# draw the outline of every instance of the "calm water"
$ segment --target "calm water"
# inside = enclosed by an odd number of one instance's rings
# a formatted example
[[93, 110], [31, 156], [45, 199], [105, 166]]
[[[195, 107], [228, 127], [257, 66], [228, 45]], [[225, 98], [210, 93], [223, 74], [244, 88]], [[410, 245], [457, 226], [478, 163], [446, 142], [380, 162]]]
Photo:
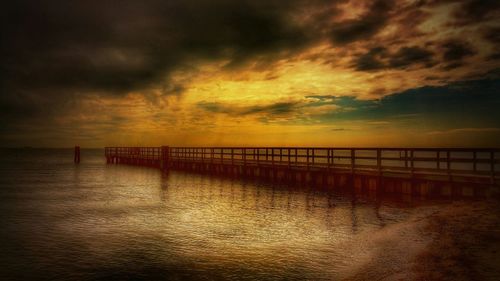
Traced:
[[[334, 280], [354, 276], [361, 266], [382, 250], [400, 247], [398, 243], [381, 243], [377, 237], [392, 225], [403, 222], [416, 210], [391, 200], [363, 199], [347, 195], [328, 194], [306, 188], [291, 188], [249, 181], [232, 180], [173, 171], [165, 177], [156, 169], [105, 164], [102, 150], [83, 150], [81, 165], [72, 164], [72, 150], [1, 150], [0, 177], [0, 280], [154, 280], [158, 279], [177, 280], [195, 279], [202, 280], [234, 279], [241, 280]], [[391, 260], [392, 265], [398, 267], [398, 260]], [[397, 235], [404, 237], [404, 232]]]

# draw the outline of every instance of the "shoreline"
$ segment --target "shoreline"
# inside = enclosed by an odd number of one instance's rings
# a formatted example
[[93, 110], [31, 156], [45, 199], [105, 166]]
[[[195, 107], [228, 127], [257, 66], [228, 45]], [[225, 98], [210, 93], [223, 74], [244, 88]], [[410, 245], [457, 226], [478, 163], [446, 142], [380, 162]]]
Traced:
[[357, 266], [349, 272], [344, 272], [342, 280], [416, 280], [420, 281], [429, 280], [500, 280], [500, 240], [500, 205], [497, 199], [489, 199], [485, 201], [466, 201], [446, 202], [418, 207], [408, 220], [389, 226], [369, 235], [365, 240], [372, 244], [371, 250], [364, 259], [356, 259]]
[[426, 249], [417, 256], [414, 270], [417, 274], [416, 280], [500, 280], [500, 243], [500, 205], [498, 200], [490, 199], [486, 201], [466, 201], [454, 202], [435, 212], [426, 218], [426, 225], [422, 228], [423, 234], [433, 239]]

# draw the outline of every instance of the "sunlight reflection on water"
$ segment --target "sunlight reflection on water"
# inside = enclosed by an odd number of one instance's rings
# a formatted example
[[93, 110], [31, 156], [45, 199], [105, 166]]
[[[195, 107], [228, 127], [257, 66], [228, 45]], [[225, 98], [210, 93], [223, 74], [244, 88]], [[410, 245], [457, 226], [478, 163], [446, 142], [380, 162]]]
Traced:
[[388, 225], [403, 221], [411, 215], [413, 209], [391, 202], [383, 202], [304, 188], [291, 188], [267, 183], [212, 177], [205, 175], [175, 172], [165, 176], [155, 169], [105, 164], [101, 150], [82, 150], [82, 162], [79, 166], [72, 165], [71, 150], [10, 150], [3, 151], [0, 172], [1, 217], [2, 227], [0, 234], [2, 241], [0, 262], [5, 265], [0, 273], [8, 279], [72, 279], [77, 280], [114, 279], [118, 280], [185, 279], [299, 280], [336, 279], [348, 276], [354, 272], [352, 264], [368, 257], [377, 249], [370, 236], [381, 231]]

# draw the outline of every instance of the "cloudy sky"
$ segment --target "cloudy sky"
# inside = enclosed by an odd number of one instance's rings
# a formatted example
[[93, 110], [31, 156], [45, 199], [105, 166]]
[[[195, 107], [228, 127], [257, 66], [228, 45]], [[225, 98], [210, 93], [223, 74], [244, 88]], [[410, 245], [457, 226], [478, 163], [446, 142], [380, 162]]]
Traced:
[[173, 0], [141, 1], [129, 0], [35, 1], [15, 0], [1, 6], [0, 146], [33, 146], [56, 147], [78, 145], [97, 148], [106, 145], [221, 145], [400, 146], [500, 146], [500, 1], [494, 0], [396, 0], [392, 1], [330, 0]]

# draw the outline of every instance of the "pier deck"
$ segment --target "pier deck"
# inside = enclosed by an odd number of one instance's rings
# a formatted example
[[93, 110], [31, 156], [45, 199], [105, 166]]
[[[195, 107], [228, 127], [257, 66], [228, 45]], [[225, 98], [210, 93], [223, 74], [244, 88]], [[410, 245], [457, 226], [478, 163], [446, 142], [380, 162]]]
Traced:
[[339, 185], [349, 183], [357, 185], [379, 186], [383, 180], [385, 186], [390, 186], [391, 179], [410, 181], [412, 186], [416, 182], [425, 182], [427, 186], [433, 186], [437, 183], [463, 183], [495, 186], [500, 184], [500, 149], [442, 148], [333, 148], [311, 147], [163, 147], [105, 147], [105, 155], [108, 163], [119, 163], [157, 167], [163, 170], [176, 169], [184, 169], [217, 174], [226, 174], [238, 176], [260, 177], [297, 182], [310, 182], [327, 185]]

